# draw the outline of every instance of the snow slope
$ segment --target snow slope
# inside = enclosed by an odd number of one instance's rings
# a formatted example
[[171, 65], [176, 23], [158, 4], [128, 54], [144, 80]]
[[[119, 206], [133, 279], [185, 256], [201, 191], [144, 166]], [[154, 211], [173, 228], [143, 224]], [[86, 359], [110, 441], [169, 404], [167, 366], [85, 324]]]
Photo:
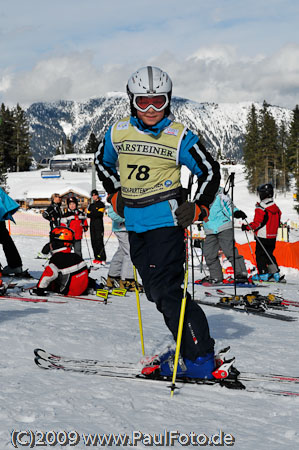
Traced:
[[[149, 434], [176, 431], [187, 434], [191, 432], [211, 436], [220, 430], [235, 437], [233, 448], [239, 450], [292, 450], [298, 447], [299, 437], [299, 398], [274, 397], [266, 394], [227, 390], [218, 386], [200, 386], [182, 385], [171, 400], [167, 384], [103, 378], [89, 375], [44, 371], [35, 366], [33, 359], [33, 348], [40, 347], [54, 353], [77, 357], [94, 358], [102, 360], [135, 362], [137, 368], [141, 353], [135, 295], [130, 294], [123, 298], [112, 297], [109, 305], [71, 300], [64, 304], [47, 303], [33, 304], [0, 299], [0, 331], [1, 347], [0, 370], [0, 449], [13, 448], [10, 440], [11, 430], [77, 431], [80, 441], [77, 445], [63, 447], [83, 450], [90, 447], [83, 440], [83, 433], [127, 433], [131, 437], [133, 431]], [[216, 341], [216, 350], [229, 345], [239, 370], [279, 373], [298, 376], [299, 343], [299, 322], [287, 323], [230, 311], [224, 311], [204, 306], [212, 334]], [[161, 315], [142, 293], [141, 303], [146, 354], [151, 355], [163, 349], [173, 341]], [[44, 238], [15, 236], [15, 240], [24, 261], [24, 266], [37, 278], [43, 270], [43, 260], [34, 259], [35, 252], [44, 244]], [[239, 170], [236, 182], [236, 204], [250, 215], [257, 197], [248, 194]], [[298, 285], [298, 270], [282, 268], [290, 284], [278, 286], [286, 298], [299, 300]], [[289, 200], [278, 198], [277, 203], [283, 206], [284, 214], [295, 217]], [[112, 236], [107, 243], [108, 261], [116, 248], [116, 240]], [[94, 278], [107, 275], [108, 267], [103, 267], [91, 273]], [[203, 299], [206, 288], [195, 286], [195, 296]], [[195, 277], [200, 277], [199, 261], [195, 260]], [[274, 292], [275, 286], [263, 289], [263, 293]], [[85, 258], [88, 259], [88, 250], [84, 241], [83, 249]], [[237, 230], [237, 242], [245, 237]], [[288, 389], [292, 386], [280, 384], [277, 388]], [[293, 240], [298, 240], [295, 231], [291, 233]], [[181, 444], [176, 442], [173, 448], [182, 448]], [[0, 259], [4, 262], [3, 252], [0, 248]], [[140, 441], [135, 447], [145, 448]], [[31, 281], [26, 280], [23, 284], [30, 285]], [[191, 291], [191, 275], [189, 287]], [[57, 444], [56, 448], [64, 448]]]

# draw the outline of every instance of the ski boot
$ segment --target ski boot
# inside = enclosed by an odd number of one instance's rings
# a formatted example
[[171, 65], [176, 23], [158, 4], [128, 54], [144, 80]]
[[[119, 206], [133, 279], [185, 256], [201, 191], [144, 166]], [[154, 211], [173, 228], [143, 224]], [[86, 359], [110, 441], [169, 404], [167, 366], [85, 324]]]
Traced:
[[21, 275], [23, 272], [22, 266], [17, 267], [13, 268], [8, 265], [2, 269], [2, 275], [5, 276], [16, 275], [14, 276]]
[[118, 276], [115, 277], [111, 276], [108, 275], [107, 280], [105, 277], [101, 277], [101, 284], [109, 289], [118, 288], [120, 287], [120, 277]]
[[[134, 279], [126, 279], [124, 280], [120, 280], [119, 286], [121, 289], [125, 289], [129, 292], [135, 292], [136, 287], [136, 283]], [[143, 287], [141, 284], [137, 283], [138, 290], [141, 294], [143, 291]]]
[[[177, 371], [177, 378], [206, 379], [213, 379], [212, 370], [213, 372], [215, 364], [214, 359], [214, 351], [202, 357], [199, 357], [194, 361], [179, 356]], [[154, 359], [150, 364], [143, 368], [141, 373], [148, 377], [155, 378], [171, 378], [173, 374], [174, 361], [175, 357], [175, 351], [172, 349]]]

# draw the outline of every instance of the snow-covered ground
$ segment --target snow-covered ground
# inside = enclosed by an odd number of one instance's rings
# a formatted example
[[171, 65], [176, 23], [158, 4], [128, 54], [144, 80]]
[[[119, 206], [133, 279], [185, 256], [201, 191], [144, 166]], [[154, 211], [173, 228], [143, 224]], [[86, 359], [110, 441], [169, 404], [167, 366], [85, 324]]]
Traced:
[[[233, 391], [217, 386], [200, 386], [182, 385], [172, 399], [166, 384], [104, 378], [90, 375], [43, 371], [34, 364], [33, 349], [40, 347], [54, 353], [102, 360], [138, 362], [142, 357], [135, 296], [130, 294], [123, 298], [113, 297], [108, 305], [69, 299], [66, 304], [44, 303], [34, 304], [4, 299], [0, 299], [0, 331], [1, 347], [0, 370], [0, 450], [13, 447], [10, 436], [12, 431], [77, 431], [80, 440], [76, 445], [63, 447], [83, 450], [92, 446], [85, 444], [83, 434], [126, 433], [132, 438], [132, 432], [155, 435], [171, 432], [204, 434], [209, 437], [221, 431], [234, 437], [235, 441], [231, 447], [240, 450], [292, 450], [299, 447], [299, 398], [280, 397], [242, 391]], [[217, 349], [230, 345], [239, 370], [299, 375], [298, 362], [299, 322], [288, 323], [204, 306]], [[152, 304], [141, 294], [141, 304], [146, 355], [153, 355], [173, 342], [161, 316]], [[43, 269], [44, 260], [33, 259], [44, 243], [44, 238], [15, 236], [14, 240], [22, 256], [24, 265], [35, 277], [39, 277]], [[257, 197], [248, 193], [240, 170], [236, 178], [235, 203], [239, 208], [245, 210], [251, 220]], [[279, 285], [280, 291], [288, 299], [299, 300], [298, 283], [298, 270], [282, 268], [289, 283]], [[276, 201], [283, 211], [285, 219], [299, 220], [292, 208], [292, 201], [290, 193], [288, 198], [278, 197]], [[117, 240], [111, 236], [107, 244], [108, 261], [116, 250]], [[94, 278], [107, 275], [107, 266], [91, 272]], [[195, 286], [195, 296], [203, 299], [206, 288]], [[27, 445], [28, 437], [20, 435], [19, 449]], [[289, 389], [294, 386], [272, 383], [272, 388]], [[195, 257], [195, 278], [200, 277], [199, 262]], [[236, 241], [245, 242], [243, 234], [236, 229]], [[85, 240], [83, 246], [84, 258], [90, 259]], [[262, 289], [263, 293], [273, 292], [277, 286]], [[182, 448], [183, 438], [174, 444], [174, 448]], [[293, 242], [299, 239], [295, 229], [291, 235]], [[150, 440], [135, 443], [140, 449]], [[1, 263], [6, 262], [0, 248]], [[23, 283], [29, 285], [33, 281], [27, 280]], [[54, 448], [64, 448], [57, 444]], [[299, 317], [297, 312], [290, 313]]]

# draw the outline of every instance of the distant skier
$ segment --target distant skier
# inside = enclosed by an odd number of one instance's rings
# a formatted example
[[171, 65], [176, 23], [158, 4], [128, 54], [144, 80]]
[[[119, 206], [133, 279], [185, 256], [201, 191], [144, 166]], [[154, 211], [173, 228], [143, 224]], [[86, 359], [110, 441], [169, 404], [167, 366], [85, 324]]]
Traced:
[[275, 249], [276, 243], [277, 232], [280, 224], [281, 212], [278, 206], [274, 202], [273, 198], [274, 194], [273, 184], [267, 183], [259, 186], [257, 190], [261, 201], [256, 204], [255, 213], [253, 221], [246, 225], [242, 223], [242, 230], [247, 231], [251, 230], [255, 232], [256, 248], [256, 252], [255, 252], [258, 274], [252, 277], [253, 280], [261, 280], [265, 281], [274, 276], [275, 281], [280, 281], [280, 274], [276, 259], [273, 253]]
[[103, 221], [105, 209], [105, 204], [101, 200], [99, 196], [99, 192], [95, 189], [91, 191], [91, 194], [93, 202], [88, 206], [87, 217], [90, 218], [90, 230], [91, 242], [94, 254], [93, 264], [100, 264], [104, 265], [106, 261], [106, 254], [104, 244], [104, 221]]
[[54, 193], [51, 197], [51, 205], [44, 211], [42, 215], [45, 219], [49, 221], [51, 229], [51, 230], [56, 227], [60, 225], [63, 212], [62, 213], [61, 205], [62, 201], [61, 197], [58, 193]]
[[88, 225], [85, 213], [81, 210], [78, 209], [78, 199], [73, 196], [67, 199], [67, 203], [68, 209], [63, 215], [61, 220], [61, 224], [66, 226], [70, 228], [74, 231], [74, 249], [75, 253], [82, 257], [82, 246], [81, 239], [82, 241], [83, 231], [88, 231]]
[[[125, 219], [126, 227], [129, 232], [131, 258], [141, 277], [147, 298], [155, 303], [158, 310], [163, 314], [165, 322], [175, 339], [177, 335], [181, 304], [183, 295], [182, 285], [184, 277], [185, 246], [184, 241], [184, 229], [197, 220], [207, 220], [210, 206], [219, 187], [220, 178], [219, 165], [206, 150], [197, 136], [180, 123], [175, 121], [170, 109], [172, 83], [167, 73], [156, 67], [148, 66], [136, 71], [128, 80], [127, 89], [130, 102], [131, 116], [123, 118], [110, 127], [95, 156], [95, 163], [99, 178], [108, 194], [108, 198], [116, 213]], [[178, 377], [213, 378], [212, 372], [214, 368], [214, 341], [210, 336], [207, 320], [203, 311], [188, 295], [181, 347], [182, 360], [178, 368]], [[183, 192], [180, 180], [180, 165], [186, 165], [196, 177], [198, 184], [194, 202], [184, 200]], [[173, 352], [161, 357], [160, 374], [165, 375], [172, 375]], [[119, 173], [116, 169], [118, 159]]]
[[[50, 226], [50, 230], [60, 225], [63, 212], [61, 206], [62, 201], [61, 197], [58, 193], [54, 193], [51, 197], [51, 204], [42, 214], [43, 218], [49, 221]], [[46, 258], [50, 251], [49, 244], [47, 242], [37, 256], [39, 258]]]

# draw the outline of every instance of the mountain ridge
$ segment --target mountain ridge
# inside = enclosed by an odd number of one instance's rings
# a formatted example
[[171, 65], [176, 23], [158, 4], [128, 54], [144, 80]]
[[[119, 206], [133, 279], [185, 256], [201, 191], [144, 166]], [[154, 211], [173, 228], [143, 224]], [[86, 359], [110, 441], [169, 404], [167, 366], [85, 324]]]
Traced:
[[[130, 114], [129, 104], [126, 93], [111, 92], [104, 96], [93, 98], [83, 102], [61, 100], [54, 102], [43, 102], [33, 103], [26, 111], [31, 136], [31, 148], [33, 156], [37, 161], [44, 157], [50, 157], [54, 155], [61, 139], [70, 138], [77, 152], [84, 152], [91, 132], [100, 140], [104, 137], [105, 131], [117, 120]], [[242, 145], [248, 114], [253, 103], [258, 111], [262, 108], [262, 104], [251, 102], [229, 103], [200, 103], [180, 97], [172, 97], [171, 110], [177, 120], [181, 122], [194, 132], [200, 134], [202, 141], [214, 156], [221, 156], [225, 158], [232, 158], [238, 161], [242, 160]], [[275, 106], [268, 106], [278, 126], [283, 120], [288, 125], [292, 118], [292, 111], [286, 108]]]

